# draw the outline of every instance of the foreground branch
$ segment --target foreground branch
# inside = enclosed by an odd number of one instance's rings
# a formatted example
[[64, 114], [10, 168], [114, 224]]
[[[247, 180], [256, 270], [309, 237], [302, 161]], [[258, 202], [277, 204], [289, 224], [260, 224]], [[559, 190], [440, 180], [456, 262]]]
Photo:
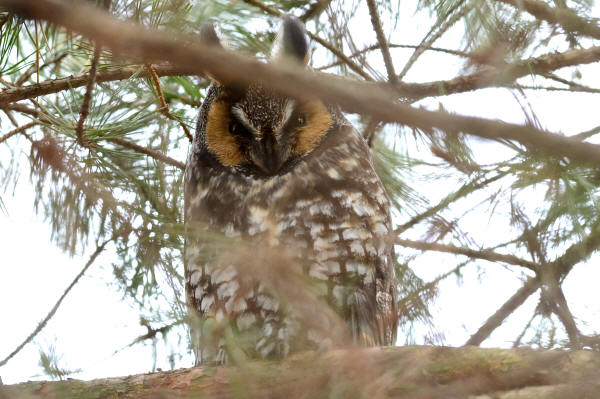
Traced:
[[[349, 112], [366, 114], [384, 122], [394, 122], [425, 130], [435, 128], [445, 131], [463, 132], [491, 140], [510, 140], [549, 154], [595, 165], [600, 164], [600, 146], [579, 141], [526, 126], [517, 125], [471, 117], [460, 116], [414, 108], [397, 102], [397, 91], [384, 86], [366, 82], [358, 82], [316, 74], [293, 65], [274, 66], [201, 43], [196, 39], [179, 35], [168, 35], [156, 30], [149, 30], [137, 25], [121, 21], [82, 3], [73, 4], [57, 0], [0, 0], [0, 4], [23, 15], [50, 21], [82, 34], [117, 53], [144, 60], [148, 62], [159, 60], [168, 61], [186, 70], [192, 70], [199, 74], [208, 72], [218, 80], [243, 84], [259, 83], [272, 88], [286, 95], [303, 98], [318, 98], [330, 103], [337, 103]], [[593, 57], [600, 57], [600, 48], [594, 48]], [[529, 65], [535, 72], [537, 65]]]
[[0, 397], [52, 398], [109, 397], [130, 398], [184, 398], [188, 397], [217, 398], [289, 398], [362, 397], [411, 399], [474, 398], [572, 398], [595, 397], [600, 387], [600, 354], [590, 352], [538, 351], [524, 349], [502, 350], [498, 349], [419, 347], [399, 347], [379, 349], [353, 349], [333, 351], [319, 357], [310, 352], [282, 362], [251, 362], [229, 367], [203, 367], [90, 381], [32, 382], [0, 387]]

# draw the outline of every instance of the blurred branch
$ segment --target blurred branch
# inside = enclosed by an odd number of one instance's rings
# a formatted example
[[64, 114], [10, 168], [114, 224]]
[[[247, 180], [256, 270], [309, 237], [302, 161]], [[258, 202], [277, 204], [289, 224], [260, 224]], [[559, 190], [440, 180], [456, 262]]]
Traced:
[[600, 39], [600, 28], [597, 24], [588, 21], [580, 17], [573, 11], [565, 7], [559, 8], [552, 8], [542, 1], [534, 0], [496, 0], [503, 3], [519, 9], [523, 9], [538, 19], [546, 21], [551, 24], [559, 24], [566, 32], [577, 33], [597, 39]]
[[0, 387], [2, 393], [9, 397], [46, 398], [114, 397], [145, 398], [197, 397], [226, 399], [243, 397], [254, 398], [289, 398], [362, 397], [407, 399], [486, 398], [595, 398], [600, 387], [600, 354], [588, 351], [538, 351], [523, 349], [486, 349], [470, 347], [453, 348], [445, 347], [410, 346], [381, 349], [354, 349], [331, 351], [319, 357], [313, 353], [301, 354], [283, 362], [253, 361], [232, 367], [200, 367], [87, 381], [71, 380], [56, 382], [30, 382]]
[[309, 7], [303, 15], [298, 18], [303, 22], [307, 22], [309, 19], [316, 18], [328, 7], [332, 0], [317, 0]]
[[30, 122], [13, 130], [6, 134], [2, 136], [0, 136], [0, 144], [2, 143], [11, 137], [28, 129], [32, 127], [37, 123], [35, 122]]
[[488, 249], [482, 250], [474, 250], [469, 248], [459, 247], [443, 244], [409, 240], [397, 238], [394, 243], [402, 246], [426, 251], [426, 250], [449, 253], [467, 256], [473, 258], [485, 260], [492, 262], [500, 262], [525, 267], [531, 270], [535, 271], [538, 267], [535, 263], [524, 260], [512, 255], [500, 254]]
[[376, 35], [387, 72], [388, 76], [388, 81], [395, 85], [398, 81], [389, 49], [387, 40], [384, 34], [376, 3], [375, 0], [367, 0], [368, 7], [373, 29]]
[[0, 367], [4, 366], [7, 362], [22, 350], [27, 344], [31, 342], [40, 331], [46, 326], [48, 322], [55, 314], [64, 299], [85, 273], [104, 249], [107, 244], [117, 238], [117, 235], [114, 236], [100, 244], [92, 254], [87, 262], [82, 269], [69, 285], [44, 319], [43, 319], [29, 336], [12, 352], [0, 362]]
[[471, 345], [476, 346], [480, 345], [483, 341], [489, 337], [492, 332], [502, 324], [504, 320], [520, 306], [533, 294], [540, 288], [540, 281], [536, 278], [529, 278], [523, 286], [497, 310], [484, 324], [475, 334], [473, 334], [465, 344], [465, 346]]
[[[15, 86], [21, 86], [30, 78], [32, 74], [36, 72], [36, 65], [34, 64], [23, 73], [19, 77], [14, 83]], [[51, 65], [56, 64], [66, 57], [67, 53], [65, 52], [54, 57], [46, 62], [39, 67], [40, 71], [47, 67]]]
[[[384, 122], [397, 122], [419, 129], [435, 129], [463, 132], [491, 140], [511, 140], [547, 153], [579, 162], [600, 163], [600, 146], [579, 141], [530, 127], [472, 117], [460, 116], [414, 108], [397, 102], [397, 92], [379, 84], [355, 81], [317, 74], [294, 65], [273, 65], [194, 41], [188, 37], [145, 29], [138, 25], [122, 21], [81, 3], [74, 4], [56, 0], [0, 0], [0, 4], [27, 16], [46, 19], [99, 41], [114, 52], [146, 60], [167, 60], [187, 70], [195, 70], [198, 74], [208, 72], [220, 80], [241, 83], [261, 83], [284, 94], [304, 98], [318, 98], [326, 102], [337, 103], [348, 112], [368, 114]], [[560, 54], [541, 57], [535, 65], [526, 63], [508, 70], [510, 75], [547, 72], [548, 68], [553, 68], [568, 64], [576, 57], [579, 63], [600, 57], [600, 47], [586, 50], [576, 50]], [[491, 74], [499, 79], [497, 71]]]
[[[434, 47], [428, 47], [425, 51], [432, 51], [445, 53], [466, 58], [470, 58], [470, 54], [462, 51], [446, 49], [442, 48]], [[380, 48], [379, 43], [365, 48], [350, 55], [349, 58], [354, 58], [368, 52], [376, 50]], [[389, 43], [388, 46], [390, 48], [398, 48], [415, 49], [421, 47], [416, 45], [411, 45], [395, 44]], [[343, 61], [338, 61], [316, 68], [316, 70], [322, 71], [343, 64]]]

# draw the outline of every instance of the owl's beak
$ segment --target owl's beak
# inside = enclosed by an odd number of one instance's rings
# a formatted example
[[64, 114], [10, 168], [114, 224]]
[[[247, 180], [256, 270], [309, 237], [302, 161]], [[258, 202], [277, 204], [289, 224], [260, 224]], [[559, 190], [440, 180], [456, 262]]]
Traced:
[[289, 144], [277, 143], [272, 137], [268, 137], [259, 141], [255, 141], [250, 147], [250, 157], [253, 164], [262, 172], [268, 175], [273, 175], [277, 173], [288, 159], [290, 152]]

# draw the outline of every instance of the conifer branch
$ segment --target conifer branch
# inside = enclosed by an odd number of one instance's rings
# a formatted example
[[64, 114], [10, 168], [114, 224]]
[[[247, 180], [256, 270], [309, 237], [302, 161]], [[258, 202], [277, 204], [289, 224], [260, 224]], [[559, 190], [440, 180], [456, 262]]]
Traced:
[[[466, 58], [471, 58], [471, 54], [461, 51], [442, 48], [436, 47], [429, 47], [424, 51], [432, 51], [444, 53], [461, 57]], [[365, 53], [380, 49], [380, 44], [376, 44], [367, 47], [361, 50], [357, 51], [347, 57], [351, 58], [355, 58]], [[388, 43], [388, 48], [397, 48], [416, 49], [421, 47], [417, 45], [409, 45]], [[335, 62], [316, 68], [316, 70], [321, 71], [337, 66], [344, 64], [342, 61], [335, 61]]]
[[13, 130], [6, 134], [2, 136], [0, 136], [0, 144], [2, 143], [11, 137], [24, 131], [36, 125], [36, 122], [30, 122]]
[[80, 110], [80, 116], [75, 129], [77, 141], [79, 145], [85, 148], [90, 148], [94, 146], [84, 135], [84, 123], [88, 116], [91, 96], [96, 79], [96, 73], [101, 51], [101, 46], [97, 44], [94, 49], [88, 80], [82, 103]]
[[174, 121], [178, 122], [182, 128], [186, 136], [190, 142], [193, 141], [193, 137], [190, 133], [189, 130], [183, 121], [175, 117], [170, 113], [168, 104], [166, 103], [159, 79], [159, 78], [151, 64], [146, 64], [146, 68], [147, 68], [149, 72], [157, 92], [160, 104], [159, 112], [167, 118]]
[[496, 0], [502, 3], [506, 4], [518, 9], [523, 9], [535, 17], [540, 20], [544, 20], [551, 24], [559, 25], [567, 32], [580, 34], [600, 40], [600, 26], [584, 19], [580, 17], [573, 11], [569, 9], [565, 6], [560, 8], [552, 8], [542, 1], [534, 0]]
[[367, 0], [372, 26], [377, 38], [388, 76], [388, 81], [392, 84], [396, 84], [398, 81], [389, 49], [388, 43], [383, 31], [382, 25], [375, 0]]
[[[16, 87], [0, 92], [0, 107], [10, 103], [58, 92], [84, 86], [88, 84], [90, 77], [88, 73], [83, 75], [71, 76], [64, 78], [49, 80], [38, 84]], [[96, 76], [96, 83], [124, 80], [132, 77], [145, 78], [150, 77], [150, 73], [146, 68], [139, 67], [130, 67], [112, 68], [108, 70], [101, 71], [97, 71]], [[153, 69], [158, 76], [181, 76], [194, 74], [193, 70], [167, 65], [154, 65]]]
[[409, 240], [397, 238], [395, 241], [396, 244], [415, 249], [449, 253], [467, 256], [471, 258], [486, 260], [492, 262], [500, 262], [524, 267], [534, 271], [538, 270], [538, 265], [534, 263], [517, 257], [513, 255], [500, 254], [488, 249], [478, 250], [450, 245], [443, 244]]
[[182, 170], [185, 170], [185, 163], [175, 160], [162, 153], [136, 144], [132, 142], [118, 137], [106, 139], [109, 141], [134, 151], [140, 153], [147, 155], [157, 160], [176, 167]]

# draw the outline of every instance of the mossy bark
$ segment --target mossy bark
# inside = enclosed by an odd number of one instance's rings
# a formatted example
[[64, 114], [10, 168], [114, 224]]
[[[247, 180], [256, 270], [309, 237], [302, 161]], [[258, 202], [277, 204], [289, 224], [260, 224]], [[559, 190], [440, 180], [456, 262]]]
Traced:
[[336, 350], [323, 354], [307, 353], [298, 355], [281, 362], [249, 361], [226, 367], [199, 367], [170, 371], [88, 381], [70, 380], [54, 382], [30, 382], [13, 385], [0, 386], [0, 398], [187, 398], [364, 398], [478, 398], [600, 398], [600, 353], [588, 351], [537, 351], [529, 349], [483, 349], [475, 347], [457, 348], [413, 346], [389, 348]]

